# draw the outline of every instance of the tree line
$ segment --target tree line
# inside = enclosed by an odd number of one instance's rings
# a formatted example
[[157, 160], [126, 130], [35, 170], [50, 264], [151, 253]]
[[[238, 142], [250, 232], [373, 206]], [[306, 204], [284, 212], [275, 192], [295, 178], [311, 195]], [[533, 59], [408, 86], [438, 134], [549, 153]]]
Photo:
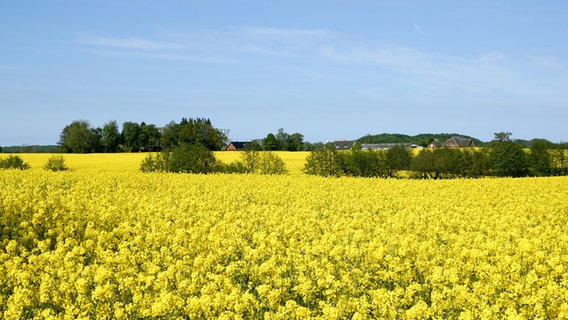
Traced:
[[386, 150], [373, 151], [369, 150], [361, 150], [360, 145], [356, 144], [350, 151], [337, 151], [333, 143], [326, 144], [323, 150], [312, 151], [308, 156], [304, 168], [304, 173], [323, 176], [346, 176], [369, 177], [400, 177], [404, 174], [409, 177], [414, 178], [442, 179], [447, 178], [470, 178], [490, 176], [507, 177], [542, 176], [568, 175], [568, 144], [554, 144], [545, 140], [534, 140], [528, 150], [521, 145], [510, 139], [511, 133], [503, 132], [495, 134], [495, 139], [484, 148], [444, 148], [422, 149], [416, 154], [401, 144]]
[[62, 130], [58, 144], [63, 153], [121, 152], [158, 151], [186, 143], [193, 144], [202, 144], [210, 150], [221, 150], [225, 145], [227, 138], [227, 131], [215, 128], [209, 119], [201, 118], [182, 118], [179, 123], [173, 121], [163, 127], [159, 127], [153, 124], [130, 122], [124, 122], [120, 131], [117, 121], [109, 121], [102, 127], [91, 127], [87, 120], [77, 120], [68, 125]]
[[[308, 174], [324, 176], [345, 176], [395, 178], [404, 177], [430, 179], [461, 178], [472, 178], [490, 176], [505, 177], [550, 176], [568, 175], [568, 144], [554, 144], [544, 140], [534, 140], [528, 150], [519, 144], [510, 139], [511, 134], [506, 132], [495, 133], [495, 139], [484, 148], [445, 148], [421, 149], [416, 155], [404, 145], [399, 144], [387, 150], [362, 150], [360, 144], [355, 144], [350, 151], [337, 151], [334, 143], [328, 143], [321, 149], [311, 151], [306, 160], [303, 171]], [[282, 174], [287, 172], [285, 165], [281, 158], [271, 152], [258, 152], [258, 146], [254, 143], [249, 144], [241, 155], [241, 159], [229, 164], [222, 163], [216, 159], [206, 142], [213, 143], [215, 139], [207, 140], [208, 135], [203, 127], [187, 125], [190, 121], [182, 121], [186, 127], [174, 127], [186, 129], [172, 131], [168, 148], [159, 153], [149, 153], [140, 166], [142, 172], [218, 173], [243, 173]], [[30, 166], [17, 156], [13, 155], [0, 160], [0, 169], [26, 169]], [[46, 165], [46, 169], [56, 171], [67, 170], [63, 158], [53, 158]], [[192, 128], [201, 133], [200, 140], [190, 140], [179, 132], [188, 130]]]
[[[203, 118], [182, 118], [179, 123], [173, 121], [162, 127], [151, 124], [131, 122], [123, 122], [121, 129], [116, 121], [109, 121], [102, 127], [91, 127], [87, 120], [77, 120], [64, 127], [60, 134], [60, 139], [58, 144], [62, 153], [93, 153], [104, 152], [108, 153], [121, 152], [136, 152], [169, 150], [184, 143], [191, 144], [200, 144], [212, 151], [221, 150], [226, 147], [228, 138], [228, 130], [215, 128], [209, 119]], [[274, 151], [296, 151], [311, 150], [315, 148], [321, 148], [323, 144], [312, 144], [304, 141], [304, 136], [300, 133], [289, 134], [281, 128], [275, 133], [269, 133], [265, 138], [253, 141], [249, 143], [255, 150]]]

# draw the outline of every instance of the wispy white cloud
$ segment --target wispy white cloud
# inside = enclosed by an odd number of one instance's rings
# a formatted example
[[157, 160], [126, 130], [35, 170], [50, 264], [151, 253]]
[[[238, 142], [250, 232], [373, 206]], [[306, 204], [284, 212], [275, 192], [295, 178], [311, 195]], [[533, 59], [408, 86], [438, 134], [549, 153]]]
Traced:
[[481, 63], [495, 63], [501, 61], [505, 61], [508, 57], [508, 56], [502, 53], [497, 52], [493, 52], [491, 53], [487, 53], [482, 55], [474, 60], [475, 61]]
[[221, 64], [240, 64], [238, 60], [227, 58], [186, 53], [160, 52], [140, 52], [120, 51], [116, 51], [101, 49], [95, 49], [90, 51], [101, 56], [116, 58], [125, 58], [165, 60], [171, 61], [190, 62]]
[[157, 59], [219, 63], [231, 63], [252, 61], [259, 57], [286, 59], [301, 57], [308, 53], [318, 52], [313, 47], [333, 34], [329, 31], [317, 29], [277, 28], [250, 26], [234, 27], [218, 30], [194, 30], [186, 32], [172, 32], [153, 39], [145, 37], [128, 37], [124, 38], [103, 36], [84, 38], [75, 42], [91, 48], [94, 53], [110, 56], [133, 56]]
[[102, 37], [96, 37], [92, 38], [87, 38], [77, 41], [82, 44], [100, 47], [106, 47], [124, 49], [153, 50], [176, 49], [184, 49], [185, 47], [183, 44], [170, 42], [152, 40], [145, 38], [138, 37], [124, 38]]
[[323, 48], [321, 52], [326, 59], [349, 63], [364, 65], [371, 67], [379, 67], [402, 73], [409, 74], [443, 78], [451, 77], [452, 73], [446, 68], [441, 68], [440, 61], [442, 58], [433, 53], [421, 51], [409, 47], [393, 45], [386, 45], [375, 47], [371, 47], [362, 45], [354, 48], [335, 48], [331, 47]]
[[325, 38], [334, 34], [330, 30], [316, 29], [309, 29], [287, 28], [275, 28], [269, 27], [249, 26], [246, 27], [238, 27], [232, 28], [236, 31], [251, 37], [266, 37], [282, 39], [288, 39], [293, 38], [297, 39], [316, 38]]
[[421, 34], [424, 34], [424, 32], [420, 26], [415, 22], [417, 21], [413, 21], [413, 26], [415, 30], [416, 31]]
[[[326, 73], [341, 74], [344, 79], [358, 78], [356, 72], [367, 72], [376, 68], [388, 70], [390, 74], [414, 83], [418, 87], [433, 91], [447, 90], [474, 95], [501, 93], [511, 97], [531, 91], [536, 95], [548, 92], [545, 83], [552, 83], [551, 88], [556, 87], [566, 78], [554, 70], [562, 63], [552, 58], [533, 58], [510, 56], [501, 52], [487, 52], [471, 57], [452, 55], [443, 52], [429, 51], [396, 44], [373, 43], [370, 39], [357, 39], [351, 35], [320, 29], [279, 28], [256, 26], [239, 26], [222, 29], [194, 30], [165, 33], [155, 38], [143, 37], [109, 37], [105, 36], [86, 38], [76, 41], [94, 53], [117, 58], [136, 58], [217, 64], [228, 64], [273, 65], [301, 75], [320, 74], [323, 69]], [[539, 80], [532, 78], [529, 71], [524, 69], [528, 66], [547, 75]], [[382, 72], [371, 75], [374, 79], [385, 78]], [[418, 33], [424, 31], [413, 21]], [[337, 76], [332, 81], [340, 81]]]
[[193, 62], [223, 64], [237, 63], [235, 59], [228, 57], [224, 57], [220, 51], [210, 46], [208, 43], [176, 39], [172, 40], [165, 36], [157, 40], [141, 37], [118, 38], [116, 37], [91, 37], [78, 40], [77, 43], [87, 47], [89, 51], [97, 55], [115, 58], [129, 58]]
[[[546, 59], [535, 59], [524, 57], [507, 55], [500, 52], [490, 52], [470, 57], [451, 55], [439, 52], [422, 51], [414, 48], [395, 45], [361, 45], [357, 47], [337, 45], [321, 48], [321, 55], [327, 60], [363, 68], [374, 81], [383, 81], [388, 77], [394, 77], [391, 81], [401, 81], [399, 88], [405, 88], [412, 93], [413, 98], [400, 96], [396, 99], [415, 99], [430, 100], [434, 97], [445, 99], [457, 99], [475, 101], [480, 105], [491, 105], [506, 104], [515, 101], [527, 105], [538, 102], [544, 104], [548, 101], [556, 101], [559, 97], [566, 96], [564, 87], [568, 78], [561, 72], [564, 68], [556, 70], [545, 66], [558, 65], [558, 61]], [[375, 97], [384, 96], [379, 87]], [[364, 95], [373, 96], [373, 91], [366, 90]], [[380, 70], [387, 71], [388, 76]], [[374, 75], [372, 70], [377, 70]]]
[[546, 69], [557, 70], [562, 68], [562, 69], [566, 68], [566, 67], [565, 63], [558, 59], [553, 57], [535, 56], [536, 57], [531, 57], [530, 60], [531, 64], [538, 67]]

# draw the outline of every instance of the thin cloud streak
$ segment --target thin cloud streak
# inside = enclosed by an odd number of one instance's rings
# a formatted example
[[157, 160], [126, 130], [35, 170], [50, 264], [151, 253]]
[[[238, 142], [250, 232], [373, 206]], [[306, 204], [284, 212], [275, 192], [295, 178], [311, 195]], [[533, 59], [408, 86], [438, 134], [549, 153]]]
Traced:
[[94, 48], [91, 52], [118, 57], [124, 56], [170, 60], [216, 63], [243, 63], [247, 61], [256, 61], [254, 57], [263, 57], [279, 59], [293, 59], [301, 57], [310, 52], [317, 52], [315, 46], [322, 40], [331, 36], [331, 32], [318, 29], [273, 28], [249, 26], [245, 27], [233, 27], [222, 30], [202, 30], [186, 33], [176, 32], [171, 38], [175, 38], [172, 42], [167, 36], [157, 40], [144, 37], [134, 37], [122, 38], [101, 36], [81, 39], [75, 43]]
[[415, 21], [413, 21], [413, 25], [415, 30], [419, 33], [421, 34], [425, 34], [424, 32], [420, 27]]
[[[440, 87], [472, 94], [499, 92], [509, 95], [544, 94], [551, 90], [541, 85], [549, 78], [537, 80], [527, 77], [519, 66], [531, 65], [535, 68], [545, 69], [545, 66], [557, 64], [546, 59], [532, 59], [514, 58], [500, 52], [490, 52], [473, 57], [448, 56], [434, 52], [422, 51], [411, 47], [392, 44], [373, 46], [363, 42], [366, 40], [353, 40], [350, 36], [327, 30], [315, 29], [275, 28], [255, 26], [244, 26], [215, 30], [199, 30], [199, 32], [178, 32], [174, 37], [165, 35], [160, 39], [151, 39], [144, 37], [117, 38], [113, 37], [98, 37], [81, 40], [77, 42], [94, 48], [93, 53], [110, 57], [153, 59], [214, 64], [227, 64], [282, 65], [282, 62], [293, 63], [297, 72], [304, 74], [318, 73], [318, 67], [324, 67], [329, 70], [346, 65], [352, 65], [355, 71], [358, 67], [381, 68], [393, 72], [399, 76], [408, 76], [410, 80], [423, 86]], [[559, 77], [556, 72], [546, 69], [554, 76]], [[303, 64], [309, 58], [314, 64]], [[418, 32], [423, 30], [414, 22]], [[384, 77], [377, 73], [374, 78]]]
[[147, 50], [157, 50], [180, 49], [184, 49], [187, 47], [183, 44], [160, 41], [151, 40], [144, 38], [137, 37], [125, 38], [126, 39], [107, 37], [96, 37], [94, 38], [90, 38], [79, 40], [78, 43], [88, 45], [102, 47], [106, 47], [122, 49]]
[[347, 63], [367, 65], [385, 69], [396, 73], [409, 75], [424, 83], [433, 83], [454, 88], [460, 87], [467, 91], [476, 91], [499, 90], [509, 92], [516, 92], [519, 84], [532, 81], [523, 78], [520, 72], [510, 65], [511, 59], [505, 55], [498, 53], [489, 53], [479, 57], [469, 58], [439, 55], [435, 53], [423, 52], [412, 48], [401, 46], [390, 45], [377, 48], [361, 47], [354, 49], [347, 49], [343, 50], [332, 48], [324, 48], [321, 55], [330, 60]]
[[165, 52], [161, 53], [151, 52], [140, 52], [118, 51], [95, 49], [89, 51], [96, 55], [114, 58], [143, 59], [149, 59], [162, 60], [186, 62], [193, 62], [215, 64], [239, 64], [243, 63], [235, 59], [230, 59], [221, 57], [207, 56], [192, 55], [188, 53], [169, 53]]
[[329, 37], [334, 34], [330, 31], [321, 29], [308, 29], [286, 28], [275, 28], [267, 27], [251, 26], [246, 27], [238, 27], [232, 28], [236, 31], [251, 37], [267, 37], [280, 39], [291, 38], [299, 39], [312, 38], [325, 38]]

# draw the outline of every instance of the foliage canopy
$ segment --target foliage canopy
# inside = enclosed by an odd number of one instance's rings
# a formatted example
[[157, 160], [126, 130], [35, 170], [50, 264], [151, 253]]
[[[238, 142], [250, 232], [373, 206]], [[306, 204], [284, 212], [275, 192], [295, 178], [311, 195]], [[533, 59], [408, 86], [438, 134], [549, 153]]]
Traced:
[[30, 168], [30, 165], [23, 160], [20, 156], [16, 155], [9, 155], [8, 157], [4, 158], [0, 158], [0, 169], [16, 169], [25, 170]]

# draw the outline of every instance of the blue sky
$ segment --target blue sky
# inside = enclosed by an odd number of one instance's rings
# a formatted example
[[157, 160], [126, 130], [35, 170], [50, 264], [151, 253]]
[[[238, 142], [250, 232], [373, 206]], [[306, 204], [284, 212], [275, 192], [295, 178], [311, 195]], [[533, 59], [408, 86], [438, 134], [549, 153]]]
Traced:
[[231, 140], [246, 140], [263, 137], [282, 128], [289, 133], [300, 132], [310, 142], [359, 138], [365, 134], [396, 133], [406, 134], [458, 132], [489, 141], [495, 132], [510, 131], [518, 139], [545, 138], [555, 142], [568, 141], [568, 1], [511, 1], [301, 0], [186, 1], [182, 0], [7, 0], [0, 3], [0, 145], [55, 144], [63, 127], [74, 120], [85, 119], [93, 126], [102, 126], [109, 120], [145, 122], [161, 126], [184, 117], [207, 117], [219, 128], [228, 129]]

